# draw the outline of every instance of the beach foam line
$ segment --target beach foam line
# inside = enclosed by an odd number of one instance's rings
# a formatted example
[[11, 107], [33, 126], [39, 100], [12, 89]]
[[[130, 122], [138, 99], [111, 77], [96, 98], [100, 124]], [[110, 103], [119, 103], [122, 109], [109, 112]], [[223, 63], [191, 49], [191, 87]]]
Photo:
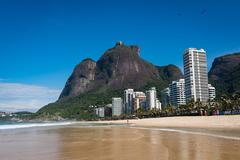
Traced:
[[143, 127], [131, 126], [128, 128], [140, 129], [144, 129], [160, 131], [171, 132], [175, 132], [187, 134], [192, 134], [197, 135], [208, 136], [217, 138], [221, 138], [233, 140], [240, 140], [240, 137], [227, 136], [214, 134], [210, 133], [206, 133], [200, 132], [189, 131], [177, 129], [161, 128], [153, 128]]
[[19, 124], [21, 123], [17, 124], [13, 124], [9, 125], [10, 124], [4, 125], [0, 125], [0, 130], [13, 129], [29, 128], [36, 127], [41, 127], [54, 126], [69, 125], [75, 123], [73, 122], [56, 122], [54, 123], [31, 123]]

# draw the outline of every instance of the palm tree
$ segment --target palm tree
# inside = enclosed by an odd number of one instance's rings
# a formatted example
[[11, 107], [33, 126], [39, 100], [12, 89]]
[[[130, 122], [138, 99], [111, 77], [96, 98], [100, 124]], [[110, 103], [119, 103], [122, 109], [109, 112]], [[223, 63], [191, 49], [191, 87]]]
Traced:
[[195, 104], [194, 99], [192, 99], [188, 102], [187, 107], [189, 112], [192, 113], [195, 111], [195, 106], [194, 108]]
[[203, 115], [204, 109], [201, 101], [199, 100], [201, 99], [196, 99], [198, 100], [194, 103], [194, 107], [197, 111], [199, 113], [202, 115]]

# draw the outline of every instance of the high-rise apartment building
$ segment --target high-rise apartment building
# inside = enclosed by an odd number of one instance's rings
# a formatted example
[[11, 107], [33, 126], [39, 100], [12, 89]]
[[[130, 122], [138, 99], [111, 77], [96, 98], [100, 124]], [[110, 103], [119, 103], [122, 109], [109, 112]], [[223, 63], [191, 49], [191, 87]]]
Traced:
[[176, 107], [181, 106], [179, 105], [184, 105], [186, 104], [185, 93], [185, 81], [184, 79], [180, 79], [177, 81], [171, 81], [173, 82], [169, 85], [170, 93], [170, 101], [171, 105], [175, 106]]
[[146, 91], [146, 101], [148, 109], [152, 109], [156, 107], [156, 98], [157, 100], [156, 92], [156, 88], [154, 87], [153, 86], [150, 90]]
[[124, 111], [126, 114], [130, 114], [133, 113], [133, 108], [135, 93], [134, 95], [134, 90], [132, 89], [126, 89], [124, 92]]
[[118, 116], [122, 114], [123, 112], [123, 107], [122, 98], [116, 97], [118, 98], [112, 98], [112, 116]]
[[161, 91], [161, 98], [162, 106], [163, 108], [168, 106], [169, 103], [170, 105], [170, 90], [168, 86], [166, 89], [165, 87], [165, 89]]
[[133, 108], [134, 106], [134, 111], [135, 111], [140, 108], [145, 108], [146, 102], [146, 96], [144, 92], [134, 92], [135, 95], [134, 102]]
[[194, 48], [190, 48], [185, 51], [185, 52], [183, 56], [184, 62], [184, 70], [185, 86], [185, 90], [186, 102], [188, 102], [192, 100], [197, 101], [198, 99], [202, 102], [207, 102], [209, 98], [208, 87], [208, 80], [207, 67], [206, 52], [202, 49], [199, 50]]
[[156, 107], [154, 108], [159, 109], [161, 110], [162, 108], [161, 103], [157, 98], [156, 101]]
[[211, 100], [215, 99], [216, 95], [215, 87], [214, 87], [210, 84], [208, 84], [209, 98]]

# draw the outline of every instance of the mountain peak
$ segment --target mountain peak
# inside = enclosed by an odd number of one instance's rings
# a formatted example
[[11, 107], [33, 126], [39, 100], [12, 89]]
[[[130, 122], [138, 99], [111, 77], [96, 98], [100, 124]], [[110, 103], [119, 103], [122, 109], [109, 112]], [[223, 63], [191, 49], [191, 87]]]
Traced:
[[[158, 68], [148, 62], [144, 60], [140, 57], [140, 48], [135, 45], [124, 45], [122, 41], [118, 41], [115, 46], [107, 50], [100, 58], [97, 62], [96, 62], [89, 58], [83, 60], [80, 64], [76, 66], [72, 74], [69, 78], [61, 94], [60, 98], [67, 97], [73, 97], [83, 93], [90, 92], [103, 91], [107, 89], [116, 90], [127, 88], [139, 89], [145, 86], [150, 82], [154, 82], [161, 83], [165, 79], [160, 77], [167, 74], [160, 74]], [[169, 71], [173, 68], [176, 70], [174, 67], [170, 67], [163, 73], [168, 73], [167, 77], [176, 77], [180, 74], [176, 74]]]

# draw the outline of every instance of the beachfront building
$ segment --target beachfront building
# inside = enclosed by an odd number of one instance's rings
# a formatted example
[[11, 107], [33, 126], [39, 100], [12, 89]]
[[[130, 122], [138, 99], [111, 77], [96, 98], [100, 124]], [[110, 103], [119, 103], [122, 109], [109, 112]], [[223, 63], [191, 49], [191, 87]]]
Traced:
[[105, 111], [104, 107], [99, 107], [95, 109], [95, 113], [98, 117], [103, 118], [105, 117]]
[[118, 97], [114, 97], [116, 98], [112, 98], [112, 116], [120, 116], [123, 112], [123, 105], [122, 98]]
[[214, 100], [216, 96], [216, 94], [215, 87], [214, 87], [210, 84], [208, 84], [208, 85], [209, 99], [212, 100]]
[[132, 114], [133, 112], [133, 106], [134, 102], [135, 94], [133, 89], [126, 89], [124, 92], [124, 112], [127, 114]]
[[202, 102], [207, 102], [209, 98], [208, 87], [208, 79], [207, 66], [206, 53], [203, 48], [199, 50], [195, 48], [190, 48], [185, 51], [185, 52], [183, 56], [184, 62], [184, 71], [185, 87], [185, 91], [186, 101], [187, 103], [191, 101], [192, 99], [195, 101], [199, 100]]
[[146, 91], [146, 104], [148, 109], [155, 109], [153, 108], [157, 109], [157, 106], [159, 109], [159, 103], [157, 104], [158, 101], [157, 96], [157, 92], [155, 87], [152, 87], [150, 90]]
[[133, 105], [134, 111], [138, 110], [140, 108], [145, 108], [146, 102], [146, 96], [144, 92], [134, 92], [135, 96], [133, 97], [135, 97], [134, 100], [134, 104]]
[[180, 105], [184, 105], [186, 104], [185, 93], [185, 81], [184, 79], [180, 79], [177, 81], [171, 81], [173, 82], [169, 85], [170, 93], [170, 101], [171, 105], [173, 105], [175, 107], [179, 107]]
[[157, 98], [156, 100], [156, 107], [155, 108], [159, 110], [163, 109], [162, 108], [161, 103]]
[[170, 90], [168, 86], [166, 89], [165, 87], [165, 89], [161, 91], [161, 103], [163, 108], [167, 107], [170, 103]]

